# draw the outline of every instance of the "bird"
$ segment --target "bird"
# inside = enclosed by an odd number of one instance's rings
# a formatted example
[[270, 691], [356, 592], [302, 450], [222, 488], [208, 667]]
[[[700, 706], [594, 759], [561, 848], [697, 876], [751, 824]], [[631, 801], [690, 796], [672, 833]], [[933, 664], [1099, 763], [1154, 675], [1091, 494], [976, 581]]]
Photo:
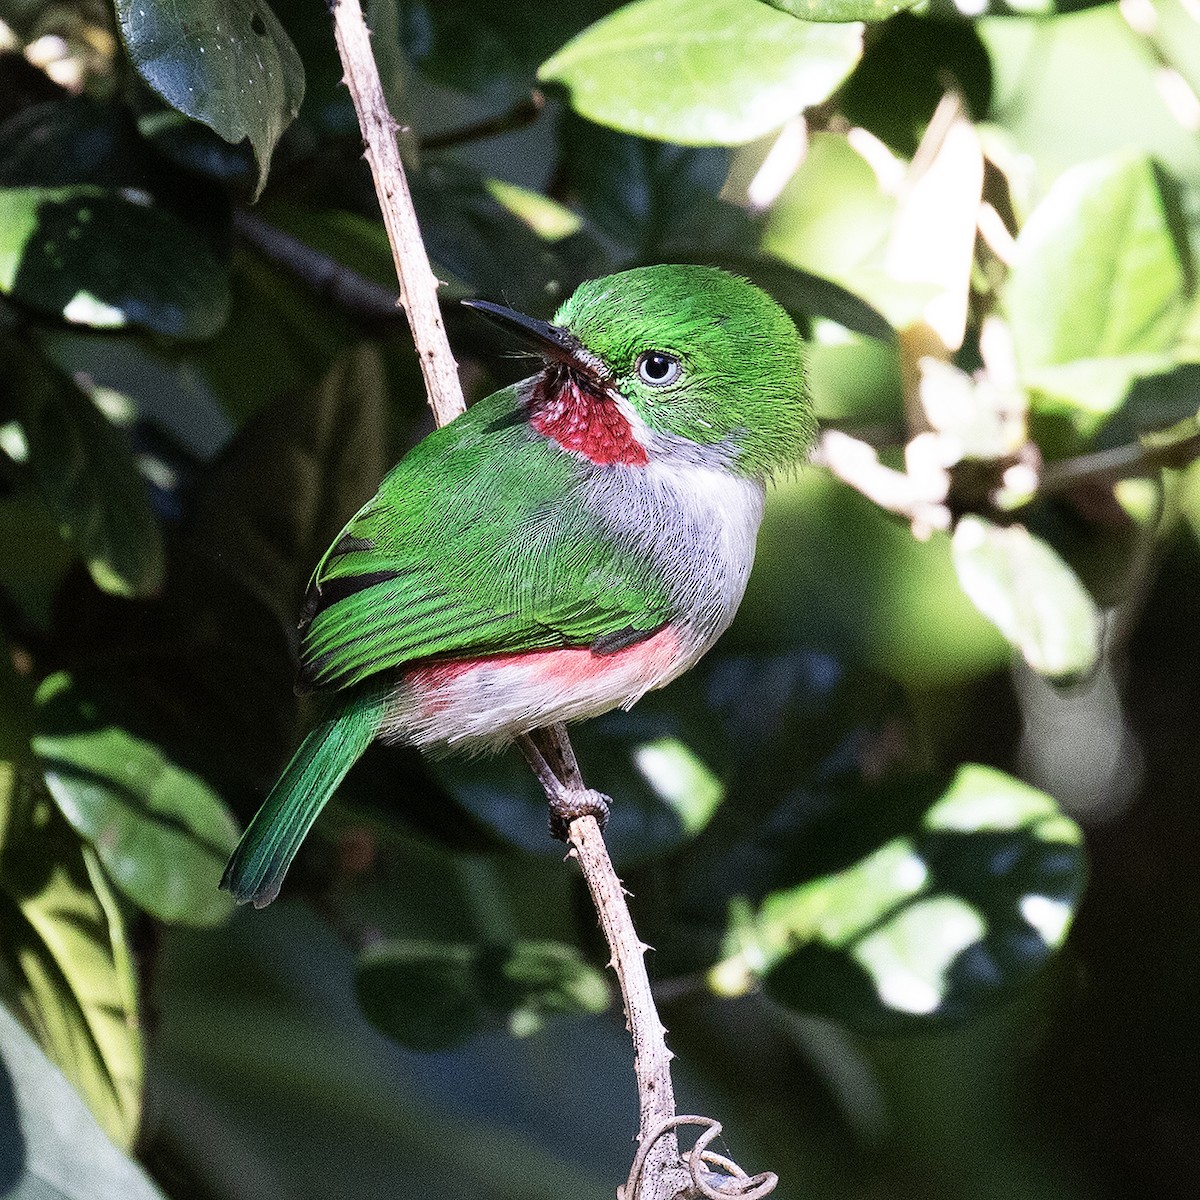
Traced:
[[242, 837], [220, 881], [237, 902], [271, 903], [302, 841], [351, 766], [376, 738], [441, 754], [491, 752], [555, 723], [579, 721], [632, 703], [691, 668], [730, 625], [751, 571], [767, 482], [804, 463], [816, 431], [806, 380], [804, 339], [785, 310], [752, 282], [714, 267], [669, 264], [638, 267], [580, 284], [549, 323], [479, 299], [463, 303], [534, 348], [543, 365], [533, 376], [482, 399], [411, 448], [342, 531], [315, 567], [301, 611], [297, 691], [317, 693], [321, 713]]

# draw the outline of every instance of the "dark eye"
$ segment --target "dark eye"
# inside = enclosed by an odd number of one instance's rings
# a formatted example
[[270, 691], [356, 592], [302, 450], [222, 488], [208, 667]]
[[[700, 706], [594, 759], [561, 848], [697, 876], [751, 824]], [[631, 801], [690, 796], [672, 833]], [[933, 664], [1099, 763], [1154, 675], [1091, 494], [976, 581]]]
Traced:
[[648, 351], [640, 356], [637, 362], [637, 373], [639, 378], [648, 385], [659, 387], [670, 385], [678, 379], [681, 372], [681, 365], [678, 359], [672, 355], [661, 351]]

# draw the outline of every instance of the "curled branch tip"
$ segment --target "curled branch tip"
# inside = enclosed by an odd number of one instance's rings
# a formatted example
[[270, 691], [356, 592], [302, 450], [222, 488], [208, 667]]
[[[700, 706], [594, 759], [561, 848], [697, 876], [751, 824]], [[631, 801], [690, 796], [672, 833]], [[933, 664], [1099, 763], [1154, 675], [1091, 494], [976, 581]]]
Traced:
[[722, 1132], [722, 1125], [712, 1118], [694, 1115], [678, 1115], [662, 1121], [640, 1145], [626, 1184], [618, 1189], [617, 1200], [638, 1200], [643, 1167], [655, 1143], [664, 1136], [684, 1126], [697, 1126], [703, 1129], [691, 1151], [683, 1153], [682, 1160], [688, 1169], [691, 1185], [686, 1191], [677, 1194], [677, 1200], [687, 1197], [702, 1197], [706, 1200], [762, 1200], [775, 1191], [779, 1176], [769, 1171], [750, 1176], [734, 1161], [709, 1149]]

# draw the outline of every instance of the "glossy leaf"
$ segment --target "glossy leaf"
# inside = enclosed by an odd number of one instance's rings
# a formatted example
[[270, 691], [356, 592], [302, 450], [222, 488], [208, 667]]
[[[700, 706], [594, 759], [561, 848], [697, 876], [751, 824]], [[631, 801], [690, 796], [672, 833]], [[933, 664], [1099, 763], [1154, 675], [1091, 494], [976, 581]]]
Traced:
[[14, 450], [23, 456], [40, 498], [84, 559], [95, 582], [106, 591], [125, 596], [146, 596], [161, 587], [164, 567], [162, 536], [127, 436], [110, 422], [76, 384], [31, 350], [12, 339], [0, 338], [0, 393], [18, 419], [20, 438]]
[[992, 768], [967, 764], [942, 788], [926, 783], [907, 783], [890, 803], [917, 804], [917, 816], [909, 833], [893, 838], [849, 867], [768, 897], [757, 912], [742, 911], [729, 933], [730, 954], [710, 977], [719, 991], [737, 991], [762, 974], [768, 994], [788, 1007], [829, 1016], [868, 1032], [889, 1033], [969, 1018], [1021, 988], [1063, 942], [1081, 894], [1084, 868], [1080, 832], [1046, 794]]
[[631, 133], [691, 145], [730, 145], [745, 142], [771, 131], [807, 107], [825, 100], [850, 72], [862, 51], [861, 25], [811, 25], [745, 0], [637, 0], [585, 30], [540, 67], [539, 80], [567, 86], [574, 109], [591, 120]]
[[0, 189], [0, 292], [25, 305], [75, 324], [107, 329], [135, 326], [179, 338], [204, 338], [213, 335], [225, 321], [229, 300], [227, 276], [206, 241], [187, 224], [155, 204], [145, 193], [132, 190], [112, 191], [89, 185]]
[[491, 101], [527, 96], [538, 64], [584, 26], [614, 7], [614, 0], [577, 0], [569, 6], [549, 0], [533, 0], [501, 7], [488, 0], [402, 0], [400, 7], [400, 37], [403, 50], [424, 76], [460, 91], [485, 95]]
[[1000, 526], [971, 514], [961, 519], [953, 536], [953, 563], [964, 591], [1036, 671], [1053, 679], [1068, 680], [1083, 675], [1093, 668], [1100, 650], [1100, 615], [1092, 598], [1071, 567], [1045, 542], [1021, 525]]
[[1161, 172], [1144, 156], [1125, 153], [1073, 168], [1061, 176], [1021, 230], [1004, 296], [1019, 365], [1040, 407], [1063, 408], [1085, 436], [1120, 404], [1133, 377], [1163, 369], [1182, 329], [1189, 305], [1191, 265], [1186, 246], [1177, 232], [1171, 198]]
[[524, 1036], [537, 1030], [549, 1014], [596, 1013], [608, 1007], [609, 993], [602, 975], [581, 960], [575, 948], [553, 942], [517, 942], [504, 945], [479, 947], [459, 944], [405, 941], [380, 943], [365, 951], [359, 961], [355, 982], [360, 1003], [371, 1022], [399, 1043], [420, 1050], [442, 1049], [459, 1044], [504, 1019], [511, 1033]]
[[13, 998], [44, 1050], [87, 1102], [103, 1129], [120, 1146], [128, 1148], [136, 1137], [141, 1115], [142, 1057], [134, 965], [130, 957], [119, 907], [90, 848], [83, 847], [32, 774], [20, 774], [20, 786], [0, 799], [8, 813], [8, 827], [0, 867], [0, 927], [3, 931], [2, 948]]
[[109, 876], [128, 897], [161, 921], [200, 926], [220, 923], [233, 911], [232, 899], [215, 886], [240, 834], [221, 800], [200, 779], [169, 761], [157, 747], [131, 734], [106, 715], [95, 698], [79, 690], [67, 675], [50, 677], [39, 690], [37, 725], [33, 743], [51, 795], [74, 828], [93, 845]]
[[883, 21], [908, 8], [912, 7], [918, 0], [813, 0], [760, 0], [771, 7], [805, 21], [825, 23], [862, 22]]
[[[589, 785], [616, 799], [606, 831], [606, 840], [614, 860], [624, 865], [661, 854], [699, 832], [712, 818], [724, 796], [724, 786], [702, 757], [678, 736], [678, 721], [655, 714], [644, 701], [640, 711], [631, 715], [615, 713], [572, 729], [572, 739]], [[531, 853], [559, 853], [559, 845], [548, 836], [546, 800], [522, 758], [512, 751], [499, 759], [449, 759], [434, 766], [437, 777], [463, 807], [509, 842]], [[683, 685], [676, 683], [676, 696], [682, 696]]]
[[11, 1090], [11, 1104], [0, 1104], [0, 1185], [5, 1196], [33, 1200], [161, 1200], [164, 1196], [140, 1167], [119, 1152], [65, 1077], [43, 1053], [12, 1015], [0, 1005], [0, 1077]]
[[120, 32], [133, 65], [144, 80], [175, 109], [207, 125], [231, 144], [249, 139], [259, 163], [258, 191], [264, 186], [275, 144], [300, 109], [304, 93], [304, 73], [298, 54], [269, 6], [261, 0], [179, 0], [175, 3], [148, 3], [144, 0], [117, 0], [116, 9]]
[[757, 247], [757, 235], [743, 236], [754, 229], [746, 213], [716, 199], [728, 171], [728, 152], [722, 148], [673, 145], [620, 131], [567, 112], [558, 128], [563, 180], [573, 199], [603, 234], [617, 242], [631, 257], [649, 262], [668, 256], [668, 247], [677, 243], [696, 242], [709, 230], [728, 253], [730, 235], [740, 239], [749, 253]]

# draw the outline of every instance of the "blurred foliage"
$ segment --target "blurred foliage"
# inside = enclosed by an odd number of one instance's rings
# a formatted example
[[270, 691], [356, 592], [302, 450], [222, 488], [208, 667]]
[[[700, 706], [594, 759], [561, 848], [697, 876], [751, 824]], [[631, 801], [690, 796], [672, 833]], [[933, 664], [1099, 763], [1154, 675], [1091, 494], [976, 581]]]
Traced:
[[[529, 370], [453, 301], [478, 294], [547, 317], [581, 280], [645, 261], [704, 261], [742, 273], [775, 294], [810, 340], [810, 383], [824, 430], [815, 465], [773, 487], [743, 611], [717, 650], [672, 687], [576, 731], [585, 777], [616, 798], [609, 834], [673, 1037], [682, 1109], [718, 1113], [747, 1166], [779, 1170], [785, 1196], [1063, 1200], [1195, 1195], [1197, 906], [1200, 455], [1200, 19], [1194, 1], [885, 4], [870, 0], [591, 0], [587, 3], [373, 0], [367, 13], [463, 375], [475, 398]], [[5, 0], [0, 5], [0, 1160], [0, 1197], [605, 1197], [627, 1170], [634, 1115], [629, 1048], [592, 910], [545, 828], [544, 800], [519, 757], [434, 763], [378, 746], [351, 773], [270, 911], [234, 916], [216, 884], [225, 857], [309, 715], [292, 692], [295, 616], [311, 566], [386, 469], [430, 428], [412, 348], [394, 305], [391, 261], [324, 7], [257, 0]]]

